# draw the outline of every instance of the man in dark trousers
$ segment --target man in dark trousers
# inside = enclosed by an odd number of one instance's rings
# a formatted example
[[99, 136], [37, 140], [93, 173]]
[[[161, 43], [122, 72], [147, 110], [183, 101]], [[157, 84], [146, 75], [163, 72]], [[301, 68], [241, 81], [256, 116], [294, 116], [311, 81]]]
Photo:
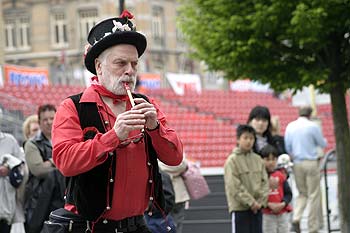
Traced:
[[26, 185], [25, 196], [25, 215], [26, 219], [25, 226], [27, 233], [37, 233], [41, 231], [44, 221], [48, 219], [50, 212], [56, 209], [64, 206], [64, 193], [65, 187], [64, 178], [55, 166], [52, 160], [52, 154], [51, 133], [53, 120], [56, 112], [55, 106], [49, 104], [39, 105], [38, 116], [40, 131], [35, 137], [24, 144], [25, 158], [30, 172], [28, 181]]
[[141, 94], [127, 95], [127, 89], [133, 92], [136, 82], [138, 59], [145, 51], [147, 42], [145, 36], [137, 31], [131, 20], [133, 16], [125, 10], [120, 17], [105, 19], [93, 27], [88, 36], [88, 43], [84, 61], [87, 69], [94, 74], [92, 85], [82, 93], [68, 98], [62, 102], [55, 117], [53, 129], [53, 155], [54, 161], [59, 170], [69, 179], [65, 209], [73, 213], [79, 214], [82, 218], [87, 220], [86, 228], [75, 232], [83, 232], [90, 229], [96, 233], [129, 232], [146, 233], [150, 232], [145, 223], [143, 216], [145, 212], [151, 214], [155, 206], [164, 207], [164, 198], [162, 190], [161, 177], [158, 170], [157, 159], [169, 165], [178, 165], [182, 160], [183, 151], [181, 142], [175, 131], [168, 126], [166, 118], [155, 101]]

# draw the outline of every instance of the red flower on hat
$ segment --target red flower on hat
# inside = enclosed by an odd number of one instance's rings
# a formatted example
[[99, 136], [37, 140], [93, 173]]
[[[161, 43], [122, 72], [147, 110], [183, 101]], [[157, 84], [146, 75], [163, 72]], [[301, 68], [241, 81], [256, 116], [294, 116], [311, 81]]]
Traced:
[[125, 10], [123, 10], [122, 14], [119, 16], [122, 18], [133, 19], [134, 17], [129, 11]]
[[84, 55], [83, 53], [84, 57], [85, 58], [87, 54], [91, 47], [91, 45], [90, 44], [86, 44], [84, 48]]

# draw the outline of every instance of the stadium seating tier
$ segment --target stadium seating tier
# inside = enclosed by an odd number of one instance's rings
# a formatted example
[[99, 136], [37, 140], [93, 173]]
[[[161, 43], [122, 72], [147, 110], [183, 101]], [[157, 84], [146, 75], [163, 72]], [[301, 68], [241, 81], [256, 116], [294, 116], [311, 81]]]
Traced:
[[[279, 99], [269, 93], [247, 92], [237, 92], [218, 90], [203, 90], [201, 94], [194, 93], [187, 93], [182, 96], [178, 96], [170, 89], [149, 90], [147, 94], [154, 98], [160, 104], [162, 111], [166, 114], [170, 125], [177, 131], [183, 142], [185, 151], [188, 158], [195, 160], [200, 161], [202, 167], [222, 167], [226, 159], [236, 144], [236, 134], [235, 129], [238, 124], [246, 123], [250, 110], [257, 105], [263, 105], [269, 107], [272, 115], [279, 116], [281, 127], [281, 133], [283, 133], [288, 123], [296, 119], [298, 115], [298, 109], [291, 104], [290, 100]], [[60, 85], [39, 87], [13, 86], [6, 85], [0, 89], [0, 103], [4, 108], [15, 111], [21, 111], [24, 117], [35, 113], [38, 106], [44, 103], [50, 103], [58, 106], [60, 102], [69, 96], [83, 91], [85, 87], [76, 87]], [[328, 145], [325, 151], [335, 147], [331, 109], [330, 104], [317, 106], [318, 116], [322, 123], [323, 132], [328, 141]]]

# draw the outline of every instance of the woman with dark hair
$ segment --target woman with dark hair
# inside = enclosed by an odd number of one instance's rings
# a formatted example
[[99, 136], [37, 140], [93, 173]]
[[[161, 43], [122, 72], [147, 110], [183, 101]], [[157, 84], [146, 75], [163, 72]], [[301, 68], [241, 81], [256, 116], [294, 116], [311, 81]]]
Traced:
[[278, 153], [278, 155], [286, 153], [284, 146], [277, 137], [273, 136], [271, 132], [272, 128], [271, 121], [271, 115], [269, 110], [267, 107], [258, 105], [253, 108], [250, 113], [247, 122], [247, 124], [251, 125], [255, 130], [256, 132], [256, 139], [255, 144], [253, 148], [254, 152], [259, 153], [264, 146], [268, 144], [272, 145], [273, 146], [277, 149]]
[[[272, 131], [271, 116], [270, 112], [268, 108], [264, 106], [255, 106], [251, 111], [248, 118], [247, 123], [255, 129], [256, 133], [256, 138], [255, 143], [253, 147], [253, 151], [260, 155], [261, 155], [261, 151], [265, 146], [269, 144], [276, 148], [279, 155], [286, 153], [283, 142], [282, 144], [280, 137], [272, 135]], [[283, 183], [283, 192], [284, 194], [282, 200], [285, 204], [285, 206], [289, 205], [292, 199], [292, 191], [290, 185], [286, 179]]]

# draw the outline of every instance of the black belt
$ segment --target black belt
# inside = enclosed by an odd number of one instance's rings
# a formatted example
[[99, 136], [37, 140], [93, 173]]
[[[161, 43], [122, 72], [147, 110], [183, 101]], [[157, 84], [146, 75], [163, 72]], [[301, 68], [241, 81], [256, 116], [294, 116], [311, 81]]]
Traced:
[[103, 219], [99, 221], [95, 224], [94, 229], [98, 232], [107, 232], [111, 231], [116, 232], [130, 232], [135, 231], [137, 230], [139, 226], [141, 226], [145, 224], [143, 215], [138, 215], [140, 216], [135, 216], [116, 221], [116, 220]]

